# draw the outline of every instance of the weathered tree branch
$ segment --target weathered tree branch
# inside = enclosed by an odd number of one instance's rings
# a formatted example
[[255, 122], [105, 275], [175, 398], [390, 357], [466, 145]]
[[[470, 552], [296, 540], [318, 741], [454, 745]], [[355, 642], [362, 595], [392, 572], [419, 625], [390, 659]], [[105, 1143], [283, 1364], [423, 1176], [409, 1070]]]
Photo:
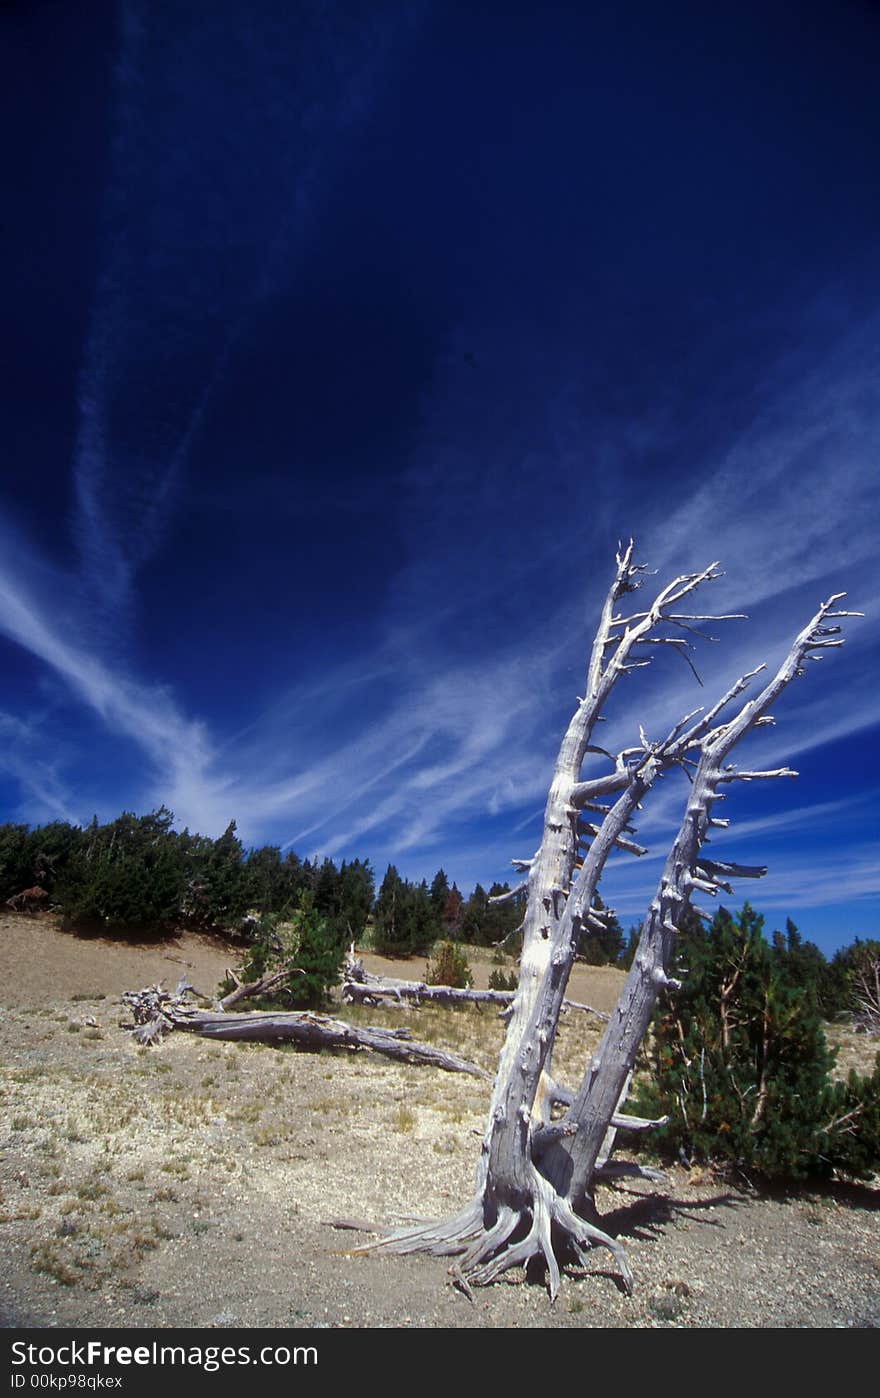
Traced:
[[247, 983], [241, 982], [235, 972], [228, 971], [229, 978], [234, 981], [234, 988], [217, 1002], [220, 1009], [225, 1011], [244, 1000], [271, 993], [285, 983], [293, 972], [289, 969], [285, 968], [278, 971], [265, 973], [262, 977]]

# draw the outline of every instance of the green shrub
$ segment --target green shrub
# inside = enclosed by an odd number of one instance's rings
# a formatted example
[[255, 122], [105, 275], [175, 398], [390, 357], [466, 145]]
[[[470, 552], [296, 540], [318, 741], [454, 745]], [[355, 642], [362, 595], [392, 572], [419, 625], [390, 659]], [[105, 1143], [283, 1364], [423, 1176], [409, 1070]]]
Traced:
[[426, 983], [430, 985], [444, 985], [457, 988], [469, 988], [473, 982], [472, 974], [465, 952], [461, 946], [453, 942], [444, 940], [435, 947], [434, 959], [428, 963], [425, 976]]
[[500, 969], [494, 969], [490, 974], [488, 984], [490, 989], [500, 991], [515, 991], [518, 986], [518, 976], [514, 971], [509, 974]]
[[99, 826], [96, 819], [83, 831], [77, 858], [71, 861], [59, 881], [56, 897], [67, 925], [80, 929], [149, 928], [172, 924], [179, 915], [184, 881], [176, 847], [177, 837], [171, 829], [172, 813], [164, 808], [142, 817], [126, 812], [108, 825]]
[[311, 890], [303, 890], [290, 917], [282, 922], [276, 915], [267, 915], [260, 920], [246, 960], [242, 968], [242, 977], [247, 982], [257, 980], [268, 972], [285, 970], [287, 974], [282, 988], [274, 992], [273, 997], [281, 996], [286, 1004], [297, 1008], [319, 1008], [326, 1004], [331, 989], [339, 980], [346, 942], [337, 935], [332, 925], [318, 915]]
[[835, 1169], [860, 1178], [869, 1177], [880, 1161], [880, 1065], [869, 1080], [852, 1074], [845, 1084], [830, 1080], [835, 1055], [829, 1050], [810, 989], [786, 980], [783, 964], [762, 937], [762, 920], [747, 904], [736, 920], [722, 907], [705, 936], [688, 936], [683, 945], [682, 987], [667, 997], [656, 1015], [650, 1050], [651, 1080], [638, 1090], [636, 1110], [645, 1115], [669, 1117], [668, 1125], [651, 1137], [662, 1150], [692, 1159], [726, 1161], [763, 1177], [801, 1178], [829, 1176]]

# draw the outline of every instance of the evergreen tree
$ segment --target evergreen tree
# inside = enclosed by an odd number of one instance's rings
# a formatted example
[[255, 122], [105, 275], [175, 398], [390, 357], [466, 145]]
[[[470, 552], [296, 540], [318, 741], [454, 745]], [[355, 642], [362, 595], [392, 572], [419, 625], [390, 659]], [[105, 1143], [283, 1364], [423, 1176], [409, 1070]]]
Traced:
[[[601, 930], [587, 929], [583, 932], [579, 954], [586, 963], [592, 965], [617, 965], [621, 963], [626, 949], [623, 932], [616, 916], [605, 917]], [[599, 911], [605, 911], [605, 905], [597, 894], [593, 902]]]
[[440, 914], [433, 903], [426, 881], [422, 880], [418, 885], [405, 884], [408, 935], [407, 944], [409, 953], [426, 952], [440, 934], [441, 928]]
[[430, 887], [430, 898], [432, 905], [439, 919], [441, 919], [446, 902], [450, 892], [450, 885], [445, 872], [441, 867], [435, 875]]
[[56, 895], [67, 925], [85, 928], [154, 928], [173, 924], [178, 918], [183, 891], [183, 879], [171, 812], [164, 807], [141, 818], [127, 812], [105, 826], [99, 826], [96, 819], [84, 833], [82, 858], [69, 860], [58, 882]]
[[785, 935], [775, 930], [772, 937], [773, 952], [783, 971], [785, 979], [791, 984], [805, 988], [815, 1006], [819, 1007], [821, 990], [827, 971], [827, 962], [820, 949], [814, 943], [804, 940], [792, 919], [787, 917]]
[[374, 895], [374, 874], [368, 860], [355, 859], [349, 863], [343, 861], [340, 872], [340, 910], [341, 932], [347, 944], [363, 937], [365, 927], [371, 911]]
[[318, 914], [312, 889], [302, 889], [288, 919], [283, 921], [271, 914], [264, 918], [241, 971], [246, 981], [259, 979], [267, 971], [286, 970], [287, 978], [282, 991], [273, 993], [273, 999], [280, 995], [286, 1004], [295, 1008], [322, 1008], [327, 1002], [331, 989], [339, 980], [345, 946], [325, 920]]
[[833, 1062], [809, 988], [786, 979], [784, 965], [762, 936], [762, 918], [746, 904], [736, 919], [722, 907], [703, 938], [692, 937], [682, 949], [682, 988], [670, 993], [656, 1019], [651, 1053], [652, 1080], [638, 1092], [638, 1109], [652, 1116], [669, 1115], [669, 1123], [656, 1137], [661, 1147], [698, 1159], [725, 1159], [764, 1176], [804, 1177], [827, 1174], [834, 1168], [863, 1173], [866, 1159], [876, 1159], [877, 1132], [869, 1106], [871, 1084], [856, 1078], [848, 1086], [830, 1081]]
[[3, 824], [0, 828], [0, 901], [4, 901], [37, 882], [34, 872], [31, 846], [28, 825]]
[[488, 912], [488, 895], [482, 885], [477, 883], [472, 893], [463, 906], [461, 922], [461, 939], [465, 942], [472, 945], [484, 945], [486, 940], [484, 934]]
[[340, 921], [342, 901], [342, 883], [339, 870], [331, 859], [325, 858], [319, 868], [316, 868], [314, 879], [314, 906], [319, 916], [336, 927]]
[[301, 893], [310, 887], [309, 868], [292, 850], [284, 856], [281, 866], [278, 899], [278, 908], [283, 911], [297, 903]]
[[307, 891], [303, 891], [292, 917], [291, 950], [292, 971], [288, 983], [290, 1001], [294, 1007], [320, 1007], [327, 1001], [331, 987], [338, 982], [346, 944], [319, 914], [312, 895]]
[[443, 936], [449, 940], [457, 940], [461, 934], [464, 901], [460, 892], [454, 882], [444, 902], [441, 917]]
[[524, 903], [523, 897], [494, 904], [489, 901], [509, 892], [509, 884], [495, 882], [488, 892], [478, 883], [462, 909], [461, 928], [461, 939], [467, 943], [478, 946], [493, 946], [507, 941], [518, 928], [522, 920]]
[[202, 926], [228, 928], [236, 925], [247, 910], [249, 893], [243, 844], [236, 834], [236, 822], [232, 819], [222, 835], [215, 840], [201, 836], [187, 836], [186, 876], [187, 890], [184, 903], [187, 920]]
[[282, 864], [280, 848], [273, 846], [265, 846], [248, 851], [244, 869], [244, 882], [247, 906], [261, 915], [280, 911], [282, 906]]
[[403, 883], [395, 867], [389, 864], [381, 885], [374, 909], [374, 922], [373, 939], [376, 949], [384, 953], [394, 955], [405, 955], [409, 939], [408, 911]]
[[425, 982], [429, 985], [440, 985], [458, 988], [469, 988], [473, 982], [472, 973], [463, 946], [447, 940], [442, 940], [436, 946], [433, 960], [428, 962], [425, 973]]

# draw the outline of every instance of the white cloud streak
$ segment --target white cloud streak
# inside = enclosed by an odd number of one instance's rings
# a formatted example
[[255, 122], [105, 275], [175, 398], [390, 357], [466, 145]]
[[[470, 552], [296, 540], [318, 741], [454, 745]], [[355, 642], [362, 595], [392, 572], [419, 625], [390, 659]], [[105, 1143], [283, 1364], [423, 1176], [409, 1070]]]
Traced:
[[[316, 215], [348, 132], [368, 115], [390, 62], [424, 18], [425, 5], [410, 6], [405, 16], [346, 16], [318, 6], [305, 22], [293, 12], [287, 21], [245, 14], [238, 25], [206, 17], [199, 25], [198, 87], [179, 76], [194, 60], [189, 23], [158, 23], [141, 0], [124, 0], [120, 7], [120, 48], [114, 68], [113, 133], [110, 181], [106, 196], [104, 261], [94, 298], [78, 393], [79, 422], [74, 454], [75, 535], [82, 561], [82, 581], [91, 605], [115, 624], [134, 606], [133, 580], [165, 537], [194, 444], [226, 375], [235, 349], [257, 310], [294, 280], [317, 225]], [[236, 214], [252, 200], [258, 148], [267, 228], [261, 241]], [[277, 54], [288, 46], [298, 57], [298, 82], [293, 85]], [[210, 121], [212, 102], [229, 112], [222, 128]], [[185, 227], [187, 210], [200, 231], [196, 250]], [[233, 65], [239, 78], [234, 91], [224, 87], [222, 74]], [[297, 130], [308, 130], [308, 142], [290, 140]], [[155, 144], [163, 146], [162, 161], [155, 163]]]

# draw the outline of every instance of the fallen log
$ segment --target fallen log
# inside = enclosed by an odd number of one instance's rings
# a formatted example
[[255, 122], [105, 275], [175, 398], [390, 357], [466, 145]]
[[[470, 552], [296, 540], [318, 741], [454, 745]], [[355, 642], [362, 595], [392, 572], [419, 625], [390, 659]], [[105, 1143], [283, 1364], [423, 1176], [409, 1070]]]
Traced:
[[166, 992], [159, 985], [123, 994], [123, 1001], [133, 1010], [134, 1024], [131, 1031], [140, 1044], [155, 1044], [167, 1033], [176, 1029], [214, 1039], [271, 1042], [292, 1042], [309, 1049], [331, 1048], [353, 1050], [366, 1049], [407, 1063], [427, 1065], [484, 1078], [491, 1077], [486, 1071], [450, 1052], [412, 1040], [408, 1030], [370, 1026], [356, 1027], [324, 1015], [308, 1011], [229, 1013], [201, 1010], [191, 1005], [186, 998], [189, 987], [182, 982], [174, 993]]
[[[349, 954], [346, 960], [341, 993], [343, 1002], [361, 1004], [378, 1004], [384, 1001], [400, 1005], [406, 1002], [417, 1004], [424, 1002], [451, 1005], [470, 1003], [498, 1005], [505, 1009], [512, 1005], [516, 992], [455, 987], [400, 980], [395, 978], [378, 976], [366, 970], [361, 962]], [[591, 1013], [606, 1023], [609, 1019], [609, 1015], [586, 1004], [565, 999], [563, 1008]]]
[[342, 985], [343, 1002], [361, 1004], [376, 1004], [382, 1001], [419, 1003], [424, 1002], [451, 1005], [464, 1003], [509, 1005], [513, 998], [513, 992], [462, 988], [414, 982], [402, 982], [390, 980], [383, 982], [376, 978], [367, 983], [356, 981], [344, 981]]
[[423, 1063], [449, 1071], [462, 1072], [489, 1079], [490, 1075], [476, 1065], [444, 1050], [412, 1040], [408, 1030], [366, 1026], [358, 1028], [336, 1019], [306, 1011], [294, 1012], [259, 1012], [215, 1015], [204, 1011], [196, 1011], [177, 1022], [174, 1026], [211, 1038], [232, 1040], [289, 1041], [308, 1048], [324, 1048], [367, 1049], [409, 1063]]

